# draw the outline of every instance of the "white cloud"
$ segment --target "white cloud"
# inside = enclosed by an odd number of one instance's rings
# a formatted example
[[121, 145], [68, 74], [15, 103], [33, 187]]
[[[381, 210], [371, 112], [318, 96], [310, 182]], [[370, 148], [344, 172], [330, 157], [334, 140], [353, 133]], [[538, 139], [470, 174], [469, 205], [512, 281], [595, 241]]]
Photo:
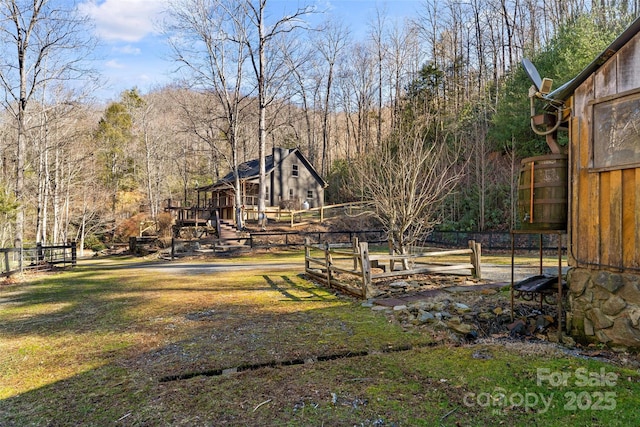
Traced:
[[110, 60], [105, 63], [105, 64], [107, 68], [114, 69], [121, 69], [125, 68], [125, 66], [116, 60]]
[[95, 22], [98, 35], [106, 40], [117, 41], [135, 42], [154, 32], [154, 21], [165, 7], [166, 0], [91, 0], [79, 5], [80, 11], [92, 18]]
[[124, 46], [114, 47], [113, 50], [115, 52], [128, 55], [140, 55], [141, 53], [141, 49], [137, 47], [130, 45], [126, 45]]

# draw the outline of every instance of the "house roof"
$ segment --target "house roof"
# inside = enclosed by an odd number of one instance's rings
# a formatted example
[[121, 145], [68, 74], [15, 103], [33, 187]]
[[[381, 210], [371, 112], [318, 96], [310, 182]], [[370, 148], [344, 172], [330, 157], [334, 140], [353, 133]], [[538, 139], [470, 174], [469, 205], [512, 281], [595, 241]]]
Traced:
[[[250, 181], [259, 179], [259, 159], [254, 159], [243, 163], [238, 166], [238, 171], [240, 179]], [[319, 174], [298, 148], [293, 148], [287, 154], [283, 155], [278, 164], [290, 155], [296, 155], [309, 171], [312, 175], [325, 189], [329, 185]], [[228, 186], [233, 183], [235, 176], [234, 171], [231, 171], [217, 182], [206, 187], [203, 187], [199, 190], [206, 191], [216, 188]], [[275, 168], [278, 165], [274, 163], [274, 156], [272, 154], [265, 157], [265, 170], [267, 175], [271, 173]]]
[[550, 101], [564, 101], [568, 99], [581, 84], [595, 72], [637, 34], [640, 30], [640, 16], [599, 55], [581, 72], [573, 79], [549, 93], [544, 98]]

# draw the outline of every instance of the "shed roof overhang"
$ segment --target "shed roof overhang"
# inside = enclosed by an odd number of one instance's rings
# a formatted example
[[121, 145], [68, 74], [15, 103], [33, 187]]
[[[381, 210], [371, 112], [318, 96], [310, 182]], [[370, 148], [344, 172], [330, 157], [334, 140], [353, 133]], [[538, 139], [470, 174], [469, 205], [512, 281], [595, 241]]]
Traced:
[[576, 89], [604, 64], [608, 60], [635, 36], [640, 30], [640, 16], [599, 55], [584, 69], [574, 78], [551, 92], [542, 98], [552, 103], [564, 102], [574, 93]]

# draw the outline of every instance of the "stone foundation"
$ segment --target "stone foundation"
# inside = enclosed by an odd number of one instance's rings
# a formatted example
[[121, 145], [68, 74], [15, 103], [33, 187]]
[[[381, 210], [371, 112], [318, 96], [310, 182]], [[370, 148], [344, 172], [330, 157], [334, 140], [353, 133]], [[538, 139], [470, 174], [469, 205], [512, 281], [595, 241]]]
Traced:
[[640, 275], [624, 274], [577, 268], [569, 270], [567, 280], [569, 287], [569, 306], [567, 312], [567, 331], [582, 343], [601, 343], [613, 348], [630, 349], [640, 350]]

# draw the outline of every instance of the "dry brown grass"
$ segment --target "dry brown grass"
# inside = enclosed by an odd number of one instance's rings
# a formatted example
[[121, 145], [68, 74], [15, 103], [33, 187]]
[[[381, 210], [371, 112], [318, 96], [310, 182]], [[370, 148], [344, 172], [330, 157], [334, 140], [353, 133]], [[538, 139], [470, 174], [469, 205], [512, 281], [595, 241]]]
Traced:
[[[413, 425], [486, 425], [490, 424], [521, 425], [536, 422], [546, 425], [634, 425], [639, 387], [637, 372], [554, 353], [536, 354], [537, 350], [515, 350], [499, 342], [472, 346], [432, 346], [429, 338], [419, 332], [403, 332], [400, 326], [351, 299], [342, 298], [305, 280], [296, 270], [271, 270], [265, 262], [256, 270], [187, 275], [178, 270], [171, 274], [154, 269], [154, 264], [122, 259], [95, 262], [70, 272], [31, 277], [24, 282], [0, 287], [0, 425]], [[578, 368], [615, 370], [621, 377], [615, 418], [610, 412], [569, 413], [559, 406], [546, 415], [512, 408], [486, 408], [464, 405], [464, 393], [490, 391], [499, 386], [515, 391], [528, 389], [546, 393], [566, 391], [536, 387], [535, 372], [540, 365], [556, 371]], [[246, 367], [238, 374], [217, 375], [222, 369]], [[479, 350], [487, 357], [480, 359], [473, 356]], [[298, 359], [314, 363], [287, 364]]]

